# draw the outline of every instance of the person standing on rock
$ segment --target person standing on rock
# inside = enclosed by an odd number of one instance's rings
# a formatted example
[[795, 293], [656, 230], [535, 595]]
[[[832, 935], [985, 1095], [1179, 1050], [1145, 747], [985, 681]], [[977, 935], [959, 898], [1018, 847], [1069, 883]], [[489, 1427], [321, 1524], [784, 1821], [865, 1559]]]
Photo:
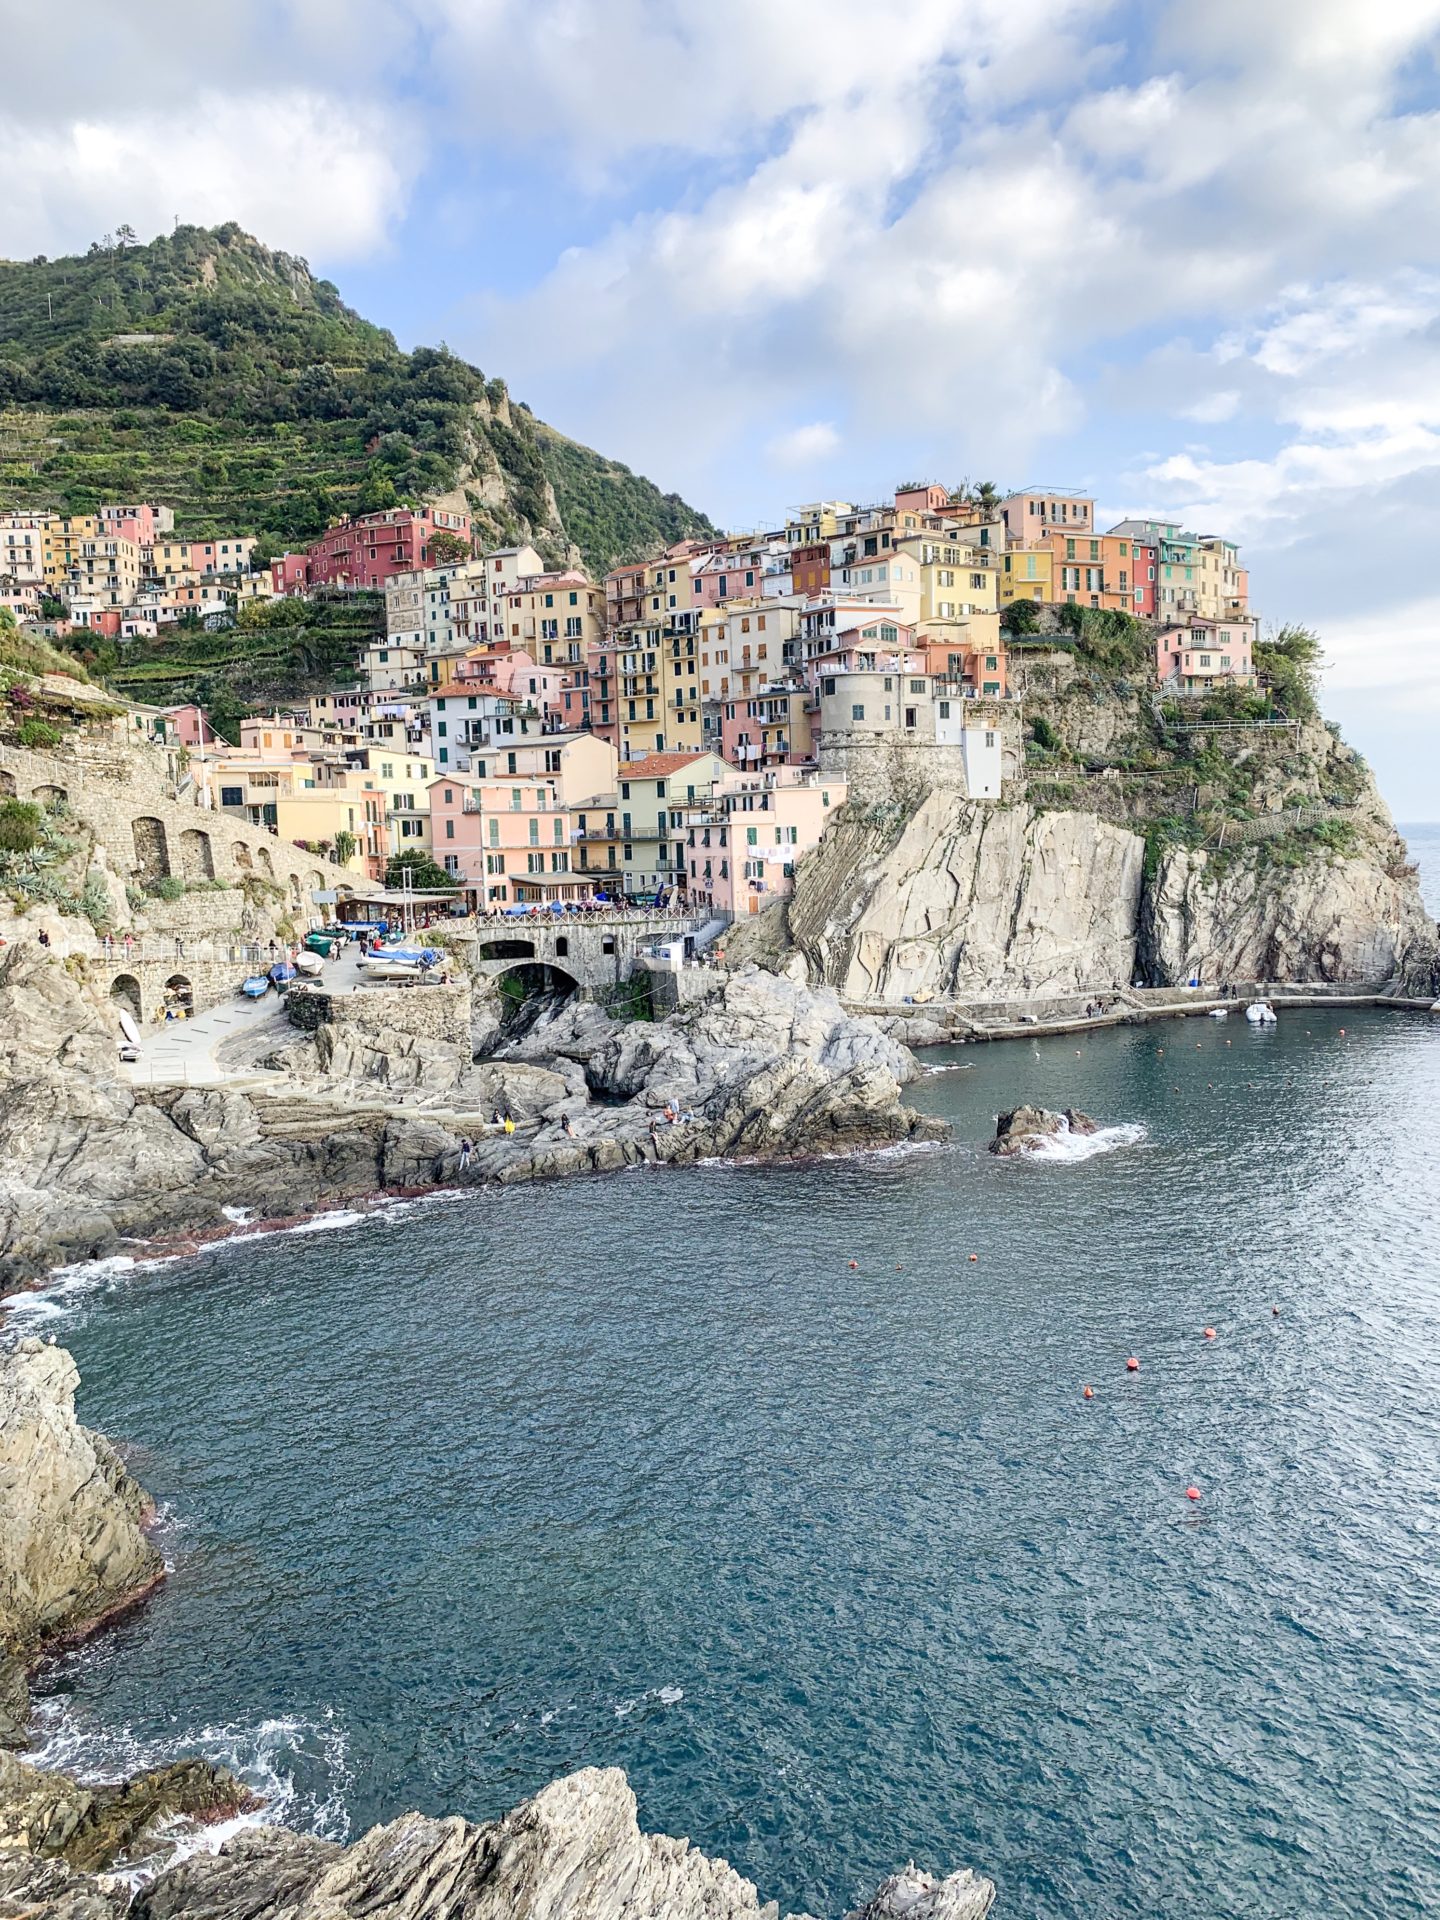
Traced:
[[459, 1146], [459, 1171], [464, 1172], [469, 1170], [473, 1149], [473, 1142], [467, 1137], [462, 1137]]

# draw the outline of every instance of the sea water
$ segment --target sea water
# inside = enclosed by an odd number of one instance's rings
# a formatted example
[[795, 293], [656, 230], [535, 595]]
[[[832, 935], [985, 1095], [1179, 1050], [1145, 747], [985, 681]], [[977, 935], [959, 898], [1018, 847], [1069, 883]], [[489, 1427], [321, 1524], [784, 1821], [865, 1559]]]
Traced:
[[[48, 1669], [38, 1690], [43, 1753], [94, 1771], [200, 1750], [241, 1768], [285, 1819], [340, 1838], [410, 1807], [488, 1818], [575, 1766], [625, 1766], [646, 1823], [725, 1856], [785, 1906], [836, 1916], [905, 1859], [994, 1875], [1004, 1916], [1422, 1914], [1440, 1907], [1440, 1027], [1421, 1014], [1286, 1011], [1274, 1031], [1203, 1019], [938, 1053], [914, 1097], [955, 1124], [953, 1144], [784, 1167], [661, 1169], [413, 1204], [317, 1233], [246, 1239], [182, 1261], [76, 1276], [10, 1314], [9, 1330], [56, 1333], [79, 1359], [82, 1417], [127, 1442], [133, 1469], [161, 1502], [170, 1581], [140, 1613]], [[987, 1154], [996, 1112], [1023, 1100], [1084, 1107], [1105, 1131], [1033, 1162]]]

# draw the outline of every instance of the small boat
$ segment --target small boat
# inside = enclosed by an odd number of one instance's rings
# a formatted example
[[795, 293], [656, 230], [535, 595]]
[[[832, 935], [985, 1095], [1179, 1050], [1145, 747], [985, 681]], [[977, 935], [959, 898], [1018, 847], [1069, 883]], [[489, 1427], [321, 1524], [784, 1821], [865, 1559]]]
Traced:
[[344, 939], [338, 932], [313, 930], [306, 934], [304, 941], [305, 949], [324, 958], [328, 957], [335, 944]]
[[1278, 1024], [1277, 1017], [1272, 1007], [1264, 1001], [1251, 1004], [1246, 1010], [1246, 1020], [1253, 1025], [1272, 1026]]
[[141, 1036], [134, 1018], [128, 1011], [122, 1008], [118, 1012], [118, 1022], [126, 1043], [131, 1046], [138, 1046], [141, 1040]]
[[269, 978], [282, 993], [296, 977], [296, 968], [287, 960], [282, 960], [269, 969]]
[[1228, 1018], [1229, 1009], [1225, 1008], [1214, 1008], [1209, 1010], [1208, 1017], [1218, 1020], [1223, 1020]]
[[316, 978], [324, 973], [324, 958], [319, 952], [301, 952], [295, 958], [294, 965], [297, 973], [308, 978]]
[[269, 991], [271, 984], [269, 976], [264, 974], [247, 977], [242, 983], [240, 991], [247, 998], [257, 1000], [263, 997]]

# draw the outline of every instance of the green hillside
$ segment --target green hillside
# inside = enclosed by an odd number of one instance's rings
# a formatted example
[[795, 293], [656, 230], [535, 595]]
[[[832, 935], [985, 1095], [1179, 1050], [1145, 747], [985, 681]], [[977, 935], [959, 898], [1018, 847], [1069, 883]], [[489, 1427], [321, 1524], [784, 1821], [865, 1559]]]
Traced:
[[342, 513], [462, 491], [487, 545], [530, 539], [550, 561], [577, 551], [595, 572], [685, 534], [712, 531], [705, 517], [628, 469], [558, 434], [510, 399], [505, 385], [442, 348], [402, 353], [391, 336], [347, 308], [333, 284], [312, 277], [304, 261], [264, 246], [232, 224], [211, 230], [184, 226], [145, 245], [110, 236], [83, 257], [0, 263], [0, 506], [87, 511], [100, 501], [146, 499], [174, 505], [179, 533], [256, 532], [277, 548], [311, 537]]

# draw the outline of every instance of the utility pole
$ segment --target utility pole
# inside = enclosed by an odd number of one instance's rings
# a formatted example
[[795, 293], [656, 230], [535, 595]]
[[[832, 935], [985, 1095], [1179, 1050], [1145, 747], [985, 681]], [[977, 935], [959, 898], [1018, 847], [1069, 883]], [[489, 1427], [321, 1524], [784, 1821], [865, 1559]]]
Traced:
[[53, 299], [51, 294], [47, 292], [47, 312], [50, 323], [53, 324]]

